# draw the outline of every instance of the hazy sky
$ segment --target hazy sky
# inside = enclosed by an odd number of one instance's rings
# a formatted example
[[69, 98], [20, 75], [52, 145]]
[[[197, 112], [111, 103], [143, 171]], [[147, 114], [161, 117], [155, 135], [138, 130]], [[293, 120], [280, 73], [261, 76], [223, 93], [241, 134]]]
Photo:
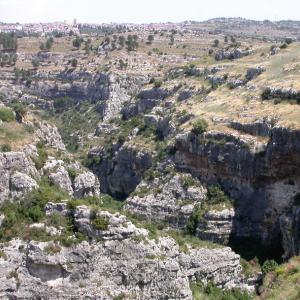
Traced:
[[204, 20], [216, 17], [241, 17], [261, 20], [300, 19], [300, 0], [193, 0], [0, 0], [0, 21], [9, 22], [33, 22], [56, 21], [71, 20], [75, 18], [80, 22], [100, 23], [105, 22], [132, 22], [139, 23], [169, 21], [200, 20]]

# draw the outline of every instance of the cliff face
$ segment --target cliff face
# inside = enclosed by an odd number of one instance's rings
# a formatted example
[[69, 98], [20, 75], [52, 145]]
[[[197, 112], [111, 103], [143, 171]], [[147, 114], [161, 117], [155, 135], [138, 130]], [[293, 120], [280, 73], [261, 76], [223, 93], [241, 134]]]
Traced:
[[84, 100], [89, 100], [98, 103], [98, 109], [104, 120], [114, 117], [119, 113], [125, 102], [129, 101], [133, 95], [137, 93], [143, 84], [147, 82], [148, 78], [147, 77], [124, 75], [120, 75], [113, 73], [98, 73], [94, 74], [86, 72], [71, 72], [69, 71], [56, 74], [47, 74], [47, 76], [40, 74], [36, 75], [36, 81], [34, 81], [28, 89], [29, 92], [33, 92], [41, 97], [53, 99], [67, 97], [71, 98], [74, 103]]
[[113, 156], [111, 150], [103, 148], [97, 148], [90, 151], [88, 156], [100, 159], [100, 164], [93, 164], [91, 167], [98, 176], [101, 184], [101, 191], [105, 193], [109, 193], [122, 198], [129, 195], [141, 181], [143, 173], [152, 166], [152, 157], [151, 153], [137, 149], [127, 144], [121, 145], [117, 144], [116, 143]]
[[[125, 298], [142, 299], [192, 299], [192, 295], [189, 285], [189, 280], [202, 280], [206, 282], [211, 280], [221, 287], [241, 287], [246, 289], [253, 290], [253, 286], [249, 285], [242, 274], [242, 268], [239, 261], [240, 257], [228, 248], [219, 248], [215, 249], [201, 248], [196, 249], [188, 248], [187, 252], [182, 252], [174, 239], [167, 237], [160, 237], [156, 240], [150, 239], [148, 231], [137, 227], [127, 220], [125, 216], [102, 211], [97, 213], [97, 217], [106, 218], [107, 228], [96, 228], [92, 221], [93, 211], [85, 206], [78, 206], [74, 213], [75, 222], [79, 230], [88, 234], [92, 243], [84, 242], [69, 248], [59, 246], [51, 242], [32, 242], [27, 243], [20, 240], [13, 240], [2, 247], [0, 283], [0, 297], [12, 299], [35, 299], [39, 298], [52, 299], [74, 298], [79, 299], [115, 299], [121, 295]], [[94, 242], [101, 237], [102, 242]]]
[[275, 126], [271, 131], [270, 138], [266, 143], [258, 142], [256, 138], [248, 135], [230, 134], [215, 132], [206, 133], [200, 136], [196, 136], [191, 133], [178, 136], [176, 142], [176, 162], [179, 169], [190, 172], [199, 177], [203, 181], [214, 184], [218, 183], [222, 185], [231, 196], [236, 199], [236, 216], [233, 231], [234, 236], [260, 238], [267, 245], [286, 233], [280, 232], [279, 217], [285, 214], [290, 214], [291, 209], [296, 205], [294, 199], [300, 191], [300, 131], [287, 129]]

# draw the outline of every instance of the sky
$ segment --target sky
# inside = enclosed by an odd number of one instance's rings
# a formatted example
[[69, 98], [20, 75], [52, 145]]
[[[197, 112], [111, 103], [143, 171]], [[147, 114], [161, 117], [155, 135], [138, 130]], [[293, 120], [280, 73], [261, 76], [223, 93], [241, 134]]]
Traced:
[[136, 23], [167, 22], [165, 21], [176, 22], [190, 20], [200, 21], [218, 17], [240, 17], [257, 20], [263, 20], [267, 19], [272, 21], [286, 19], [300, 20], [300, 0], [191, 0], [0, 0], [0, 22], [18, 22], [22, 23], [31, 22], [37, 22], [72, 21], [75, 17], [78, 22], [95, 23], [108, 23], [112, 22], [125, 23]]

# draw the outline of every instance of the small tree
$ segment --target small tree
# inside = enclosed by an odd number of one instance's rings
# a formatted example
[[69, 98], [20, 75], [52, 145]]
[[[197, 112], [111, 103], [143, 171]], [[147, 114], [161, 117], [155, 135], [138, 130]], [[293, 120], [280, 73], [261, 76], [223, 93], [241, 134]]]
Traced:
[[275, 270], [278, 266], [277, 262], [273, 260], [266, 260], [263, 265], [262, 268], [263, 275], [264, 274], [266, 274], [270, 272], [274, 272]]
[[218, 39], [215, 39], [213, 45], [213, 47], [218, 47], [220, 42], [219, 41]]
[[40, 65], [40, 63], [38, 59], [36, 58], [31, 61], [32, 65], [34, 68], [35, 69], [37, 69]]
[[72, 41], [73, 47], [74, 47], [78, 49], [79, 49], [83, 41], [82, 38], [79, 37], [79, 36], [75, 36], [77, 37], [73, 40], [73, 43]]
[[16, 114], [16, 120], [21, 123], [22, 123], [23, 120], [27, 112], [27, 110], [23, 103], [17, 102], [18, 103], [14, 104], [13, 108]]
[[285, 43], [289, 45], [290, 44], [294, 41], [293, 40], [292, 38], [286, 38], [285, 41]]
[[119, 36], [118, 41], [118, 43], [122, 49], [125, 45], [125, 37], [123, 36]]
[[198, 119], [197, 121], [193, 123], [193, 125], [192, 132], [197, 135], [204, 133], [207, 129], [208, 128], [208, 124], [206, 120], [204, 119]]
[[71, 61], [71, 66], [74, 68], [76, 68], [78, 64], [78, 62], [76, 58], [73, 58]]
[[150, 46], [154, 40], [154, 36], [153, 35], [149, 35], [148, 38], [148, 42], [147, 42]]
[[41, 51], [45, 51], [45, 44], [43, 43], [41, 43], [39, 48], [40, 48]]
[[48, 50], [48, 51], [52, 48], [54, 41], [52, 37], [48, 39], [47, 40], [45, 46], [46, 50]]

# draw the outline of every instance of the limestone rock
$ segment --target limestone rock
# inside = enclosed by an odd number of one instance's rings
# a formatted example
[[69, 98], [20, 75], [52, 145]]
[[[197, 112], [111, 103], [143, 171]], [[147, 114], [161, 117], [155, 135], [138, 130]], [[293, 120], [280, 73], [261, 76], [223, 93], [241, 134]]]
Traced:
[[192, 213], [195, 205], [200, 204], [206, 199], [206, 191], [196, 179], [194, 179], [197, 185], [193, 186], [185, 186], [185, 178], [190, 178], [190, 176], [186, 174], [177, 174], [174, 176], [169, 176], [163, 180], [158, 178], [148, 185], [143, 182], [138, 186], [134, 195], [126, 199], [125, 209], [130, 212], [152, 221], [162, 221], [167, 223], [174, 228], [180, 228], [184, 229], [188, 220]]
[[[115, 196], [122, 197], [129, 195], [136, 187], [140, 182], [143, 174], [152, 164], [152, 156], [150, 152], [136, 148], [126, 143], [122, 145], [117, 143], [118, 144], [113, 145], [113, 152], [112, 152], [104, 148], [98, 148], [92, 149], [89, 153], [89, 157], [94, 158], [100, 158], [100, 163], [92, 165], [91, 168], [98, 177], [100, 181], [101, 189], [102, 193], [110, 193]], [[113, 158], [111, 155], [113, 153]]]
[[39, 124], [39, 128], [36, 132], [36, 134], [40, 140], [41, 139], [44, 142], [46, 146], [52, 147], [59, 150], [64, 150], [66, 149], [58, 130], [55, 126], [51, 126], [50, 124], [46, 123], [41, 123]]
[[21, 172], [27, 175], [32, 178], [38, 177], [38, 173], [33, 163], [30, 158], [28, 158], [24, 152], [11, 152], [1, 153], [0, 151], [0, 202], [1, 202], [8, 198], [10, 194], [10, 178], [12, 174], [17, 172]]
[[262, 66], [258, 66], [258, 67], [249, 68], [247, 71], [246, 78], [248, 81], [252, 80], [260, 75], [267, 70], [266, 69], [266, 68]]
[[279, 217], [284, 213], [292, 208], [293, 198], [300, 190], [299, 178], [300, 162], [300, 131], [274, 126], [270, 131], [270, 138], [264, 140], [258, 139], [254, 136], [232, 133], [208, 132], [198, 136], [191, 134], [177, 135], [175, 162], [178, 169], [185, 172], [189, 172], [198, 177], [201, 181], [211, 184], [221, 184], [224, 188], [236, 201], [237, 209], [235, 213], [234, 231], [235, 237], [251, 237], [260, 240], [266, 246], [282, 242], [279, 225]]
[[98, 212], [96, 216], [106, 217], [109, 224], [107, 230], [98, 231], [93, 228], [93, 223], [90, 218], [91, 210], [86, 207], [77, 207], [75, 214], [75, 219], [81, 230], [86, 230], [91, 234], [100, 237], [102, 241], [89, 243], [85, 241], [72, 247], [66, 248], [52, 242], [25, 242], [18, 239], [1, 245], [6, 258], [0, 258], [1, 269], [0, 276], [0, 298], [33, 299], [37, 298], [52, 299], [74, 298], [79, 299], [110, 299], [122, 295], [136, 299], [173, 299], [192, 300], [192, 294], [189, 285], [189, 280], [200, 280], [205, 283], [210, 280], [220, 287], [226, 288], [239, 287], [254, 289], [245, 284], [238, 256], [228, 248], [211, 249], [205, 248], [189, 249], [186, 253], [181, 252], [179, 247], [173, 239], [168, 237], [158, 237], [156, 241], [149, 239], [147, 231], [136, 227], [123, 216], [106, 212]]
[[201, 239], [210, 241], [221, 244], [227, 244], [228, 241], [231, 234], [233, 234], [234, 225], [233, 224], [235, 214], [234, 209], [226, 209], [221, 211], [210, 211], [204, 214], [203, 221], [198, 224], [196, 235]]
[[34, 189], [38, 188], [38, 185], [36, 181], [26, 174], [20, 172], [16, 172], [11, 176], [10, 181], [11, 196], [14, 198], [19, 198], [26, 194]]
[[91, 172], [87, 171], [76, 176], [75, 180], [74, 181], [74, 197], [77, 198], [83, 198], [89, 196], [98, 196], [100, 193], [100, 185], [97, 177]]
[[62, 216], [66, 216], [70, 214], [70, 209], [69, 211], [67, 202], [56, 203], [48, 202], [45, 206], [45, 214], [48, 216], [54, 214], [58, 214]]
[[64, 167], [62, 166], [55, 171], [57, 172], [51, 173], [49, 174], [49, 178], [51, 182], [60, 188], [65, 191], [71, 196], [73, 195], [73, 192], [72, 183], [68, 173]]
[[253, 51], [251, 50], [244, 50], [237, 48], [236, 49], [230, 50], [221, 50], [216, 53], [215, 58], [217, 60], [234, 59], [243, 58], [241, 57], [247, 56], [253, 53]]

